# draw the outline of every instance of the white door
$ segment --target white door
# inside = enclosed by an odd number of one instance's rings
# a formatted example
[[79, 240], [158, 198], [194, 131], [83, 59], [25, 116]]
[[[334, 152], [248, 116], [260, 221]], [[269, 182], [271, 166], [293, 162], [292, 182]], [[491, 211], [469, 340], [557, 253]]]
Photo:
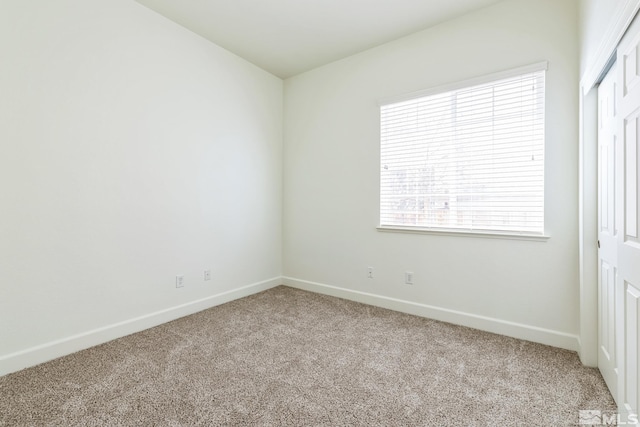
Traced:
[[598, 366], [610, 391], [615, 399], [617, 392], [617, 380], [618, 374], [616, 356], [616, 323], [616, 293], [615, 280], [617, 273], [617, 239], [615, 179], [616, 175], [616, 164], [615, 160], [616, 148], [616, 69], [614, 64], [598, 88], [598, 243], [599, 247], [598, 260]]
[[618, 227], [617, 244], [617, 261], [618, 265], [616, 283], [617, 300], [619, 305], [616, 309], [624, 312], [617, 327], [617, 360], [619, 371], [617, 401], [621, 410], [629, 414], [637, 414], [640, 409], [640, 378], [639, 374], [640, 328], [640, 211], [639, 207], [640, 167], [640, 17], [636, 18], [619, 45], [617, 55], [617, 81], [619, 82], [616, 95], [618, 104], [616, 133], [619, 141], [616, 157], [616, 172], [619, 198], [616, 202], [616, 215]]

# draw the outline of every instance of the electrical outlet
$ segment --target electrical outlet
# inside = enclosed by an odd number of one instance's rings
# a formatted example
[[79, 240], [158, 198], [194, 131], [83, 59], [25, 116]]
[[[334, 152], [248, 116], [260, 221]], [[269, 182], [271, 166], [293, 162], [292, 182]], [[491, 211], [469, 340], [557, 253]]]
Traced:
[[413, 285], [413, 283], [414, 273], [410, 271], [406, 271], [405, 274], [405, 284], [412, 285]]
[[211, 280], [211, 270], [209, 269], [205, 270], [204, 271], [204, 280], [207, 281]]
[[176, 278], [176, 288], [180, 288], [184, 287], [184, 275], [177, 275]]
[[367, 270], [367, 278], [372, 279], [374, 278], [374, 271], [373, 267], [368, 267]]

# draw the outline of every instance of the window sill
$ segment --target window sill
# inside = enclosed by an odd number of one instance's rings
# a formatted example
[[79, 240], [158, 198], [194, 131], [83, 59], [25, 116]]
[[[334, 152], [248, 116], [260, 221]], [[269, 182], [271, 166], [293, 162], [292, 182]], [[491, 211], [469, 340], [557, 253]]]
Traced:
[[381, 232], [403, 233], [416, 234], [427, 234], [445, 236], [465, 237], [484, 238], [497, 239], [520, 240], [545, 242], [551, 237], [548, 235], [544, 235], [517, 233], [488, 231], [470, 231], [450, 229], [437, 229], [413, 227], [389, 226], [378, 226], [377, 230]]

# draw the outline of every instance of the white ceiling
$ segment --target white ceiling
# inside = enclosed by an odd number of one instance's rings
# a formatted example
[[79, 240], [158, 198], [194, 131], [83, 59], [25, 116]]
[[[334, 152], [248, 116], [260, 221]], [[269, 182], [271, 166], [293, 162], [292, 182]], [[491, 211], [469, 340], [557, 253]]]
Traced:
[[429, 27], [439, 23], [501, 1], [497, 0], [135, 0], [142, 4], [277, 76], [286, 78]]

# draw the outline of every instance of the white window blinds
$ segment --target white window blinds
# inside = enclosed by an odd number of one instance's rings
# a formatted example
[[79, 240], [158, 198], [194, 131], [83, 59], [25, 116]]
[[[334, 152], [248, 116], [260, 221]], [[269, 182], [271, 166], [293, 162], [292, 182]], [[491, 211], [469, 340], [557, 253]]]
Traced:
[[469, 86], [381, 105], [381, 159], [380, 222], [382, 227], [389, 226], [460, 231], [497, 232], [524, 234], [544, 234], [544, 112], [545, 72], [541, 64], [542, 69]]

